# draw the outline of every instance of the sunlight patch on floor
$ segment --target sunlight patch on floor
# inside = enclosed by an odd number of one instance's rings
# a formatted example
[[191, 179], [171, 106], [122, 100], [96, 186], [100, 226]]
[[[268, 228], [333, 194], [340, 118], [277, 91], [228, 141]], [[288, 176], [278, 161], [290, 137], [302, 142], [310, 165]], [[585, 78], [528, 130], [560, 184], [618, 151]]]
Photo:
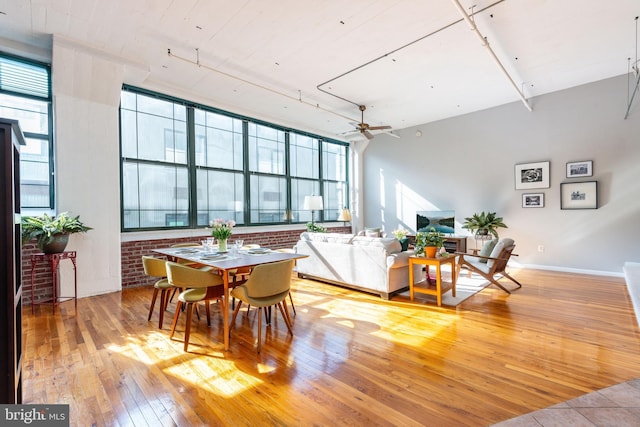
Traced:
[[[213, 351], [205, 355], [195, 354], [188, 354], [194, 357], [162, 369], [180, 380], [190, 383], [205, 391], [226, 397], [233, 397], [259, 385], [264, 381], [237, 369], [234, 361], [226, 360], [223, 352]], [[144, 335], [143, 340], [132, 337], [128, 338], [129, 342], [125, 345], [108, 345], [109, 350], [146, 365], [152, 365], [175, 359], [177, 354], [184, 354], [173, 345], [164, 333], [154, 331]], [[158, 351], [154, 354], [154, 358], [150, 358], [144, 351], [149, 345], [158, 347]], [[263, 364], [259, 369], [260, 373], [272, 372], [273, 368]], [[213, 365], [210, 358], [216, 358], [217, 362]], [[177, 343], [181, 349], [183, 344]]]

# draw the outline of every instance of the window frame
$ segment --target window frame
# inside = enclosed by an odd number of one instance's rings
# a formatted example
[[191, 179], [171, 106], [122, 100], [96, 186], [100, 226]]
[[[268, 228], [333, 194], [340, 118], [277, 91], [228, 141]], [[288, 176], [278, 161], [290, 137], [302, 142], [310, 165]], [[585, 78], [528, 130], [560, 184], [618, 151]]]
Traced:
[[[340, 182], [344, 184], [343, 200], [338, 201], [339, 207], [349, 206], [349, 143], [328, 138], [233, 113], [197, 103], [124, 84], [121, 92], [129, 92], [138, 95], [151, 97], [183, 105], [187, 108], [187, 165], [189, 177], [189, 224], [184, 226], [135, 227], [125, 227], [124, 202], [125, 197], [124, 166], [125, 162], [150, 162], [145, 159], [135, 159], [123, 156], [122, 105], [119, 110], [120, 132], [121, 232], [125, 233], [130, 232], [193, 229], [204, 228], [202, 224], [198, 225], [198, 215], [206, 211], [211, 219], [211, 209], [198, 206], [197, 171], [232, 172], [241, 174], [244, 179], [244, 189], [242, 221], [238, 221], [239, 225], [247, 227], [295, 224], [304, 224], [307, 220], [295, 219], [291, 213], [301, 209], [292, 209], [292, 180], [301, 180], [314, 182], [319, 191], [319, 195], [323, 195], [325, 182], [336, 182], [323, 178], [323, 147], [329, 144], [341, 146], [344, 151], [344, 162], [345, 180]], [[197, 164], [196, 157], [196, 131], [195, 110], [213, 113], [242, 121], [243, 166], [241, 170], [230, 168], [229, 169]], [[284, 134], [284, 173], [272, 173], [251, 169], [250, 152], [250, 136], [249, 127], [254, 125], [267, 127]], [[252, 220], [253, 214], [260, 214], [252, 211], [251, 181], [262, 177], [284, 179], [285, 193], [284, 212], [278, 214], [280, 220], [266, 221]], [[290, 138], [291, 133], [317, 140], [318, 178], [292, 177], [290, 173], [291, 167]], [[321, 210], [319, 221], [326, 222], [337, 222], [337, 218], [329, 220]]]
[[[7, 89], [0, 84], [0, 94], [45, 103], [47, 108], [47, 133], [45, 134], [22, 130], [26, 139], [33, 139], [46, 141], [48, 152], [47, 166], [49, 179], [48, 186], [48, 194], [49, 204], [41, 206], [21, 206], [22, 213], [36, 214], [40, 214], [44, 212], [52, 212], [55, 208], [55, 167], [53, 127], [53, 105], [51, 65], [46, 63], [14, 55], [0, 51], [0, 58], [34, 67], [40, 68], [46, 72], [46, 88], [47, 96], [45, 97], [35, 95]], [[21, 173], [21, 184], [26, 177], [24, 173]]]

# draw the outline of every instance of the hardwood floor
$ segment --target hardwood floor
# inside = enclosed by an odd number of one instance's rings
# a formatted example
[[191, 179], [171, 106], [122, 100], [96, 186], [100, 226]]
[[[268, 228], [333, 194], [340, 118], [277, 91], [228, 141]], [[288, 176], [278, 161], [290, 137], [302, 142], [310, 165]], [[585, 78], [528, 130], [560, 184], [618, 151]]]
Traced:
[[[77, 316], [71, 303], [65, 303], [54, 317], [47, 306], [24, 309], [24, 403], [70, 403], [71, 426], [322, 425], [390, 425], [485, 426], [542, 408], [621, 382], [640, 377], [640, 332], [623, 279], [528, 270], [512, 271], [524, 287], [510, 295], [490, 287], [454, 308], [409, 301], [401, 295], [385, 302], [378, 297], [295, 277], [293, 297], [297, 308], [292, 338], [279, 314], [266, 332], [261, 356], [255, 351], [256, 324], [255, 311], [239, 317], [232, 331], [230, 352], [223, 351], [219, 307], [212, 308], [212, 327], [206, 327], [206, 319], [194, 320], [189, 354], [182, 351], [183, 342], [169, 339], [169, 322], [158, 331], [156, 311], [150, 322], [146, 322], [152, 288], [138, 288], [79, 300]], [[176, 337], [181, 340], [185, 316], [181, 316]], [[170, 303], [166, 317], [172, 318], [175, 305]]]

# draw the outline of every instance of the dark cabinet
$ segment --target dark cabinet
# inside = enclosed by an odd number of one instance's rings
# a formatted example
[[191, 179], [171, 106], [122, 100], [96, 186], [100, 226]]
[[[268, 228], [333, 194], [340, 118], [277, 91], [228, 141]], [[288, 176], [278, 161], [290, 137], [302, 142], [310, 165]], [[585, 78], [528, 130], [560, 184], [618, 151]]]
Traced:
[[20, 192], [19, 163], [20, 146], [26, 143], [17, 121], [0, 118], [0, 264], [0, 347], [0, 403], [13, 404], [22, 403], [22, 357], [23, 353], [22, 332], [22, 305]]

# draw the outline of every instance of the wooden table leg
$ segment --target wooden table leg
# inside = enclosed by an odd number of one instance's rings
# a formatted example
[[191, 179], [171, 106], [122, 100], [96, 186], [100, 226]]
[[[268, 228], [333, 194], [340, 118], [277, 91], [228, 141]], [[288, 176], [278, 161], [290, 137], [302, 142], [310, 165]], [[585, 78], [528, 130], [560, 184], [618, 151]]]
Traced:
[[230, 297], [229, 286], [229, 271], [225, 269], [223, 272], [224, 294], [223, 310], [223, 323], [224, 345], [224, 349], [229, 351], [230, 331], [229, 323], [228, 302]]
[[441, 265], [439, 262], [436, 266], [436, 289], [437, 305], [440, 307], [442, 303], [442, 293], [441, 272]]
[[413, 260], [409, 259], [409, 276], [410, 296], [410, 300], [413, 301], [414, 299], [414, 281], [413, 264]]
[[456, 298], [456, 284], [457, 280], [456, 267], [456, 263], [455, 256], [453, 256], [453, 259], [451, 263], [452, 275], [452, 296]]

